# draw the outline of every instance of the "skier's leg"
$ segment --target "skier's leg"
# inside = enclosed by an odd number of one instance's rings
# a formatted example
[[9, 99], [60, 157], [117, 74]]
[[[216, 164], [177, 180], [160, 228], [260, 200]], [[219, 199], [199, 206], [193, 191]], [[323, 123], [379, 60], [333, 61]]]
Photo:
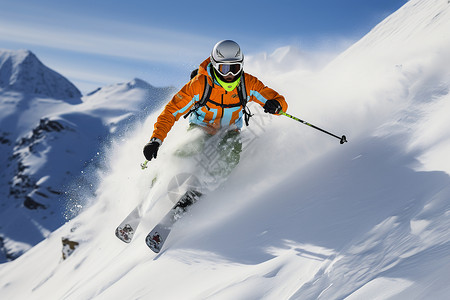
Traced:
[[230, 130], [226, 134], [219, 144], [220, 158], [224, 163], [223, 171], [222, 172], [226, 178], [238, 164], [240, 160], [240, 154], [242, 151], [242, 145], [240, 137], [240, 132], [236, 130]]
[[216, 145], [216, 158], [215, 163], [211, 165], [209, 172], [214, 177], [219, 181], [222, 181], [227, 178], [234, 168], [236, 167], [240, 160], [240, 154], [242, 151], [242, 144], [240, 139], [240, 135], [239, 131], [232, 130], [225, 132]]
[[190, 124], [186, 133], [190, 135], [190, 139], [186, 141], [186, 142], [182, 144], [175, 150], [174, 155], [181, 158], [189, 158], [199, 154], [203, 151], [204, 146], [209, 136], [200, 126], [194, 124]]
[[184, 194], [181, 198], [177, 198], [178, 204], [177, 208], [184, 210], [195, 202], [203, 193], [203, 184], [198, 177], [202, 174], [199, 174], [199, 158], [203, 152], [204, 147], [211, 135], [207, 134], [201, 127], [195, 124], [190, 124], [186, 133], [186, 141], [178, 146], [173, 154], [182, 167], [183, 172], [175, 176], [170, 183], [174, 182], [176, 188], [182, 181], [183, 185], [182, 189], [178, 188], [174, 194], [178, 194], [182, 191]]

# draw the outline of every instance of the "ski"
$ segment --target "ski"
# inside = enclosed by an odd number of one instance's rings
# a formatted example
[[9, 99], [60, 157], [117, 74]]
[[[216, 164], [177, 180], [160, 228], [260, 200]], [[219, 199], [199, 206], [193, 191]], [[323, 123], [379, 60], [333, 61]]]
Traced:
[[[138, 204], [120, 224], [115, 230], [115, 234], [117, 238], [126, 243], [130, 243], [141, 221], [143, 212], [145, 212], [145, 209], [149, 209], [147, 207], [146, 200], [144, 200], [139, 204]], [[151, 189], [155, 185], [157, 178], [155, 175], [151, 183]], [[146, 163], [141, 164], [142, 169], [146, 168], [148, 161], [144, 162]]]
[[122, 241], [126, 243], [130, 243], [136, 230], [140, 223], [141, 219], [141, 212], [142, 204], [138, 205], [136, 208], [132, 210], [128, 216], [124, 219], [116, 229], [115, 232], [116, 237], [120, 239]]
[[155, 227], [150, 231], [146, 237], [146, 243], [149, 248], [155, 253], [159, 253], [168, 237], [171, 231], [173, 226], [187, 211], [188, 207], [194, 203], [199, 199], [202, 194], [194, 190], [190, 190], [185, 193], [171, 209]]

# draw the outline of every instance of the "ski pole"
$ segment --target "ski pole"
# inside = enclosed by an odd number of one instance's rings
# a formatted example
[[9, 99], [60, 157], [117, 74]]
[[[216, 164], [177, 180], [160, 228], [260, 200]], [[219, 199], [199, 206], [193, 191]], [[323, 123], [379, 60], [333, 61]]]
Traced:
[[288, 117], [302, 123], [320, 131], [321, 131], [336, 138], [340, 140], [340, 144], [345, 144], [343, 143], [348, 142], [345, 135], [342, 135], [342, 137], [340, 137], [336, 135], [318, 127], [307, 122], [289, 114], [288, 114], [281, 110], [279, 113], [280, 114]]
[[145, 160], [143, 164], [142, 162], [140, 165], [142, 170], [146, 169], [148, 166], [147, 165], [149, 161], [147, 160]]

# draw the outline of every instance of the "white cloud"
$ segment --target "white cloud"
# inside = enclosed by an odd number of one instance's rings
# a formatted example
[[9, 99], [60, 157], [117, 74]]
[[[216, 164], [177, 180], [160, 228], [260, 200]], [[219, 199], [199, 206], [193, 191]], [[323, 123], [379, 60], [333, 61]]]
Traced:
[[[83, 53], [103, 55], [150, 62], [179, 63], [204, 57], [214, 42], [212, 39], [202, 36], [188, 33], [134, 25], [112, 21], [97, 19], [86, 19], [80, 24], [74, 27], [66, 24], [78, 24], [74, 19], [67, 22], [60, 22], [57, 18], [53, 23], [46, 19], [29, 18], [21, 16], [19, 21], [13, 16], [2, 15], [0, 19], [0, 41], [17, 43], [38, 46]], [[184, 50], [189, 47], [189, 51]]]

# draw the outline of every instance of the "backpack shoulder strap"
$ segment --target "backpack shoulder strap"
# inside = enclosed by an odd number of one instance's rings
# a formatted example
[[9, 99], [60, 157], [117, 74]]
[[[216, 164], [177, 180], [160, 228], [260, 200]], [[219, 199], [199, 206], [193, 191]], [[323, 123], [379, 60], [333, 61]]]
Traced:
[[237, 87], [238, 94], [242, 106], [245, 107], [247, 103], [247, 95], [245, 83], [245, 74], [243, 73], [241, 77], [241, 80], [238, 86]]
[[197, 101], [189, 111], [188, 113], [184, 115], [184, 118], [187, 118], [191, 113], [195, 111], [199, 108], [205, 105], [210, 98], [211, 93], [212, 89], [211, 85], [209, 84], [207, 76], [204, 76], [205, 80], [204, 88], [202, 96], [199, 101]]
[[243, 108], [244, 119], [247, 127], [248, 125], [249, 127], [249, 118], [253, 116], [247, 106], [248, 99], [247, 94], [245, 83], [245, 73], [243, 73], [241, 77], [241, 81], [237, 87], [238, 94], [240, 101], [241, 105]]
[[202, 106], [204, 106], [206, 103], [210, 98], [211, 93], [212, 89], [212, 87], [209, 83], [208, 81], [208, 77], [206, 76], [204, 76], [205, 80], [204, 89], [202, 97], [198, 103], [200, 104], [199, 107]]

